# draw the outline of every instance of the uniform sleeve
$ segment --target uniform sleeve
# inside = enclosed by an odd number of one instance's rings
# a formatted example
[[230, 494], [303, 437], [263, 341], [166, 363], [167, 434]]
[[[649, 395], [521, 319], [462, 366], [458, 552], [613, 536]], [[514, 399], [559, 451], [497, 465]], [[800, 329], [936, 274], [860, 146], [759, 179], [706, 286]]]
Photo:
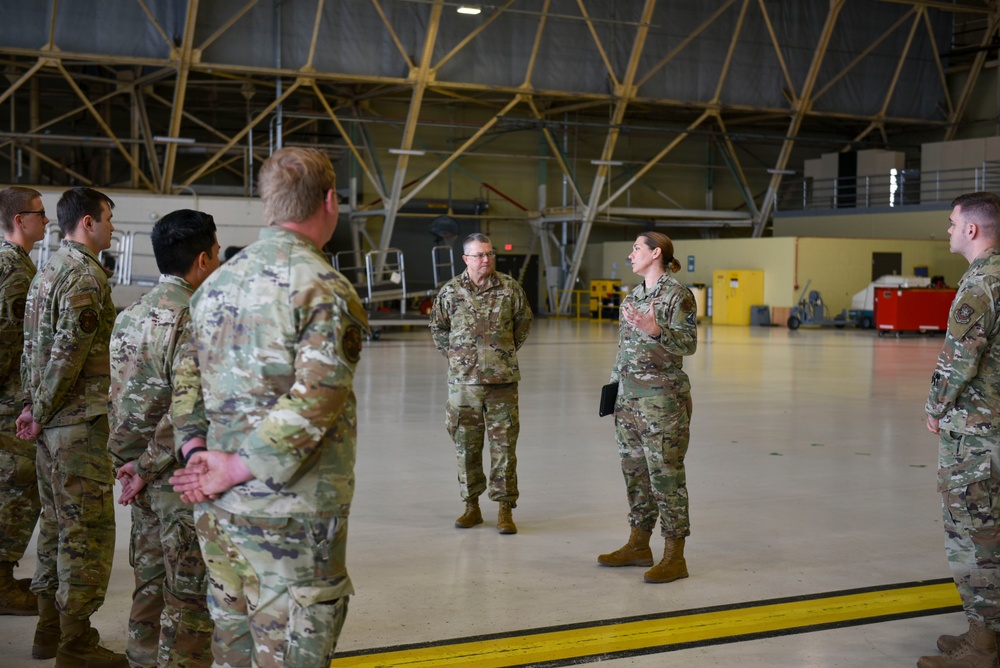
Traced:
[[952, 409], [970, 381], [978, 373], [981, 357], [989, 344], [988, 335], [993, 329], [996, 322], [996, 314], [992, 301], [979, 285], [972, 285], [958, 295], [950, 311], [944, 346], [938, 358], [935, 370], [932, 375], [930, 389], [925, 410], [930, 417], [940, 419]]
[[444, 290], [439, 292], [435, 299], [431, 310], [430, 319], [430, 327], [433, 341], [438, 351], [447, 357], [449, 352], [450, 344], [451, 321], [450, 319], [448, 293]]
[[[0, 267], [0, 332], [8, 333], [16, 338], [17, 330], [23, 328], [23, 318], [28, 285], [24, 280], [18, 280], [10, 268]], [[19, 361], [22, 349], [12, 344], [6, 342], [0, 348], [0, 387], [5, 386], [8, 377], [13, 373], [20, 373]]]
[[515, 309], [513, 327], [513, 336], [515, 349], [519, 350], [527, 338], [532, 322], [533, 317], [525, 292], [520, 284], [515, 283], [516, 288], [515, 295]]
[[[153, 435], [146, 449], [135, 462], [136, 473], [147, 482], [156, 478], [179, 461], [174, 453], [174, 428], [170, 410], [167, 410], [157, 424]], [[183, 362], [190, 339], [190, 319], [189, 312], [186, 308], [179, 316], [166, 345], [165, 366], [165, 377], [170, 377], [171, 387], [175, 387], [177, 380], [177, 370]]]
[[300, 293], [301, 303], [296, 305], [298, 332], [294, 361], [294, 380], [289, 392], [278, 398], [255, 429], [241, 444], [238, 453], [252, 474], [272, 489], [279, 490], [297, 481], [319, 443], [338, 419], [352, 391], [354, 368], [360, 357], [361, 341], [368, 326], [359, 303], [354, 314], [337, 298], [319, 285]]
[[654, 312], [657, 323], [661, 329], [660, 344], [671, 354], [684, 356], [693, 354], [697, 348], [696, 305], [692, 294], [686, 288], [682, 288], [667, 299], [655, 304]]
[[[624, 334], [623, 330], [624, 326], [624, 318], [619, 321], [619, 343], [615, 361], [610, 378], [610, 383], [615, 383], [620, 382], [623, 366], [625, 362], [623, 355], [623, 348]], [[631, 293], [627, 293], [621, 304], [622, 308], [631, 302]]]
[[207, 436], [208, 421], [206, 417], [201, 387], [201, 382], [197, 351], [197, 343], [189, 322], [185, 345], [178, 345], [173, 370], [173, 390], [169, 413], [174, 431], [173, 447], [175, 458], [179, 461], [183, 461], [181, 447], [192, 438]]
[[[45, 363], [42, 367], [36, 386], [31, 387], [34, 419], [42, 425], [47, 424], [65, 403], [68, 394], [74, 386], [90, 353], [95, 335], [99, 328], [102, 308], [113, 308], [109, 299], [107, 305], [102, 305], [99, 286], [88, 275], [70, 283], [60, 295], [58, 306], [59, 311]], [[35, 341], [35, 345], [43, 345], [47, 342]]]

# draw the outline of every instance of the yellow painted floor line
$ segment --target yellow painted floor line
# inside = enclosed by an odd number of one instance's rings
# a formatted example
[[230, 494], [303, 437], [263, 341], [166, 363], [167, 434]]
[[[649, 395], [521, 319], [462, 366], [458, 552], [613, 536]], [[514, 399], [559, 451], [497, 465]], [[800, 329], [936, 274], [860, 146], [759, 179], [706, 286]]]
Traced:
[[875, 621], [879, 618], [901, 618], [959, 609], [961, 604], [953, 582], [947, 581], [930, 584], [910, 584], [874, 590], [736, 606], [700, 611], [673, 613], [635, 620], [581, 625], [570, 628], [440, 643], [360, 652], [334, 659], [331, 668], [409, 666], [475, 666], [479, 668], [498, 668], [539, 664], [568, 665], [611, 654], [621, 656], [671, 650], [671, 646], [712, 644], [750, 637], [772, 636]]

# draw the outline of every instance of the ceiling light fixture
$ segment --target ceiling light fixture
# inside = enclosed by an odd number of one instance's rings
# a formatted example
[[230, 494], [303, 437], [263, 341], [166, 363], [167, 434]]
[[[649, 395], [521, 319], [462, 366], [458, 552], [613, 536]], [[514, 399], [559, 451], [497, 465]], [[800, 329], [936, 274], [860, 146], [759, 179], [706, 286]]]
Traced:
[[767, 168], [767, 173], [775, 175], [795, 175], [797, 171], [789, 169], [781, 169]]
[[423, 156], [427, 153], [423, 150], [409, 149], [389, 148], [388, 151], [391, 154], [399, 155], [418, 156]]
[[461, 14], [472, 15], [477, 15], [481, 13], [481, 7], [477, 5], [460, 5], [456, 11]]
[[596, 165], [616, 166], [620, 166], [624, 164], [622, 161], [614, 160], [590, 160], [591, 164]]
[[194, 138], [159, 136], [153, 136], [153, 142], [165, 143], [188, 144], [192, 144], [196, 141]]

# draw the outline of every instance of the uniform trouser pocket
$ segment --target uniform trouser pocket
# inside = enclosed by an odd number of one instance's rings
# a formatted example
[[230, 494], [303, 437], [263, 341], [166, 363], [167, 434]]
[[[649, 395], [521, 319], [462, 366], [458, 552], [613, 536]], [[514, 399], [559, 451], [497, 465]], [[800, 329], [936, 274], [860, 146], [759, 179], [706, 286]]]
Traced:
[[1000, 520], [998, 513], [1000, 502], [1000, 469], [997, 465], [997, 446], [981, 437], [942, 431], [938, 477], [939, 490], [942, 495], [942, 516], [946, 534], [945, 547], [950, 568], [967, 613], [983, 619], [994, 619], [1000, 616]]

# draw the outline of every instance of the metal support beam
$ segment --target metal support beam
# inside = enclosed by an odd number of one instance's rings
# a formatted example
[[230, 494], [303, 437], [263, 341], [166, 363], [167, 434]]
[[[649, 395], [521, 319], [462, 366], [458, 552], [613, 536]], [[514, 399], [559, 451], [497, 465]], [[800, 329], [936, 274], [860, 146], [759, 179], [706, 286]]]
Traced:
[[[627, 108], [638, 90], [635, 84], [637, 70], [643, 51], [657, 0], [645, 0], [640, 21], [622, 82], [617, 88], [616, 93], [618, 100], [610, 122], [610, 129], [601, 153], [600, 161], [611, 161]], [[609, 165], [601, 164], [598, 168], [591, 190], [586, 210], [586, 216], [578, 233], [571, 262], [564, 283], [564, 290], [570, 290], [575, 283], [583, 258], [590, 232], [597, 213], [601, 192], [608, 175]], [[565, 291], [558, 305], [558, 312], [565, 312], [570, 306], [570, 293]]]
[[846, 0], [832, 0], [816, 50], [800, 94], [792, 101], [793, 111], [792, 119], [776, 163], [769, 186], [760, 209], [760, 216], [753, 228], [753, 237], [758, 238], [762, 236], [765, 224], [772, 214], [782, 177], [781, 171], [785, 170], [802, 123], [813, 101], [812, 93], [838, 17]]
[[953, 140], [957, 132], [959, 125], [985, 63], [989, 51], [988, 47], [995, 36], [1000, 20], [1000, 5], [993, 3], [992, 12], [989, 17], [987, 29], [984, 31], [980, 46], [957, 100], [954, 109], [948, 119], [949, 123], [943, 140], [948, 141]]
[[[413, 142], [421, 110], [424, 95], [429, 83], [433, 81], [435, 71], [432, 66], [432, 60], [434, 48], [440, 26], [441, 16], [443, 9], [443, 0], [435, 0], [431, 12], [420, 61], [416, 70], [411, 72], [414, 88], [404, 129], [401, 149], [405, 151], [412, 150]], [[383, 227], [379, 243], [379, 250], [388, 249], [400, 205], [401, 195], [410, 156], [404, 153], [399, 155], [390, 195], [386, 203], [387, 213], [383, 222]]]
[[[171, 53], [172, 60], [176, 60], [177, 74], [177, 80], [174, 91], [174, 98], [172, 106], [172, 114], [168, 134], [169, 138], [178, 138], [180, 132], [188, 84], [188, 78], [193, 57], [195, 53], [193, 47], [199, 0], [188, 0], [185, 29], [181, 46], [179, 50], [174, 49]], [[160, 192], [166, 194], [171, 192], [176, 165], [178, 147], [176, 143], [171, 143], [166, 146], [166, 152], [162, 183], [160, 185]], [[183, 185], [190, 185], [189, 181]]]

